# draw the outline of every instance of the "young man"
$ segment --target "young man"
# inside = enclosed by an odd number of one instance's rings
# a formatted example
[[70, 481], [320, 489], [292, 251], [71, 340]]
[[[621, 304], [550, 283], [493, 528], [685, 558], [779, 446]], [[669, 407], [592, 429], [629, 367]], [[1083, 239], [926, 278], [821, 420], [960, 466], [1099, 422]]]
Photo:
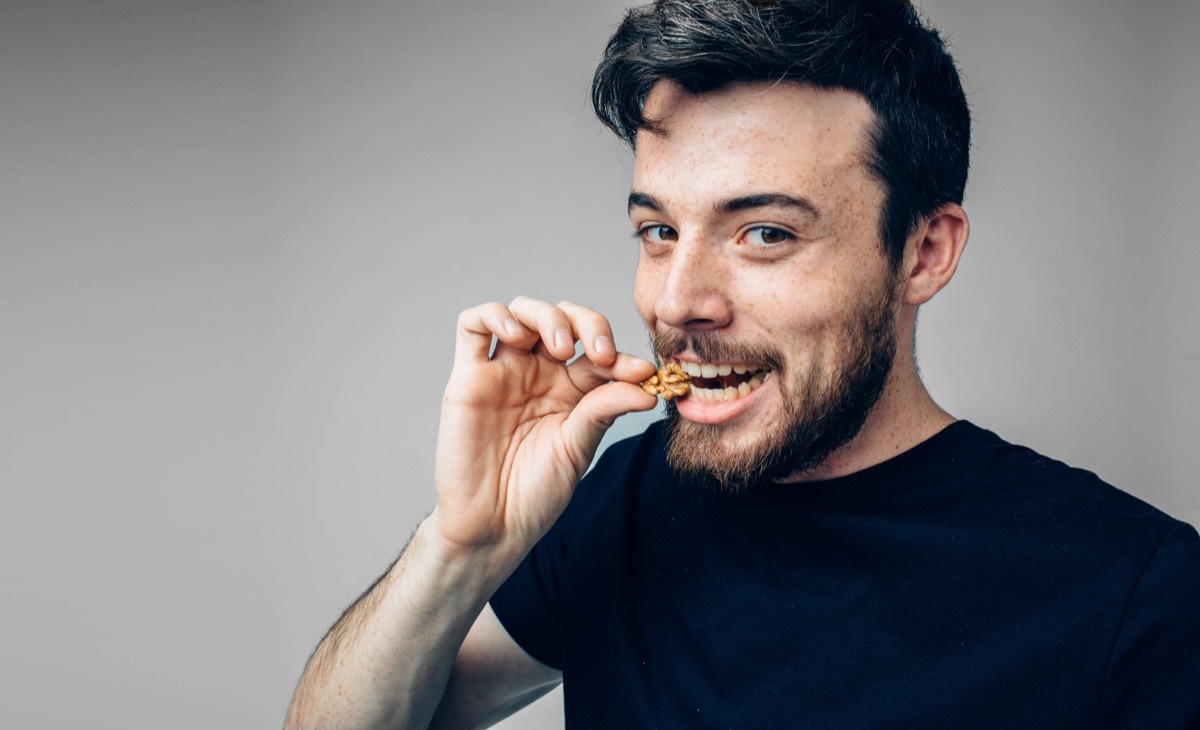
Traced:
[[592, 89], [600, 118], [637, 149], [629, 214], [642, 247], [635, 296], [660, 358], [693, 373], [690, 394], [670, 404], [665, 422], [609, 450], [579, 487], [604, 430], [622, 413], [653, 408], [655, 400], [636, 385], [656, 368], [617, 351], [605, 317], [578, 305], [525, 300], [476, 306], [460, 316], [455, 365], [445, 394], [437, 455], [438, 504], [397, 562], [336, 624], [310, 659], [287, 719], [290, 727], [472, 727], [502, 718], [563, 681], [569, 727], [1196, 727], [1200, 716], [1200, 540], [1193, 529], [1080, 471], [1011, 444], [938, 408], [919, 380], [913, 354], [916, 311], [951, 279], [969, 234], [962, 203], [969, 145], [969, 117], [956, 70], [939, 39], [903, 0], [769, 3], [672, 1], [631, 11], [609, 44]]

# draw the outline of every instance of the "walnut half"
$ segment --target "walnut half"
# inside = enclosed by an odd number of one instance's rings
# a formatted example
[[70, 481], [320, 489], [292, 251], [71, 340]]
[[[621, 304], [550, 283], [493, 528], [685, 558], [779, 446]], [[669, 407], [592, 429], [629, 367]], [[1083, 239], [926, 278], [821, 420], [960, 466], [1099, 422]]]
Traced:
[[677, 363], [671, 363], [659, 369], [654, 375], [641, 383], [641, 387], [650, 395], [660, 396], [667, 400], [687, 394], [690, 387], [688, 383], [689, 377]]

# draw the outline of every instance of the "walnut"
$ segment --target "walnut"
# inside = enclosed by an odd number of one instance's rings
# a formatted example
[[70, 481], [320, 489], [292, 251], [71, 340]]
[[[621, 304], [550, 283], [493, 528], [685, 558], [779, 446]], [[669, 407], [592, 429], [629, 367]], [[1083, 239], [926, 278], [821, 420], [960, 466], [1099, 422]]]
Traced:
[[667, 400], [687, 394], [690, 387], [688, 383], [689, 377], [677, 363], [671, 363], [659, 369], [654, 375], [641, 383], [641, 387], [649, 394], [659, 396]]

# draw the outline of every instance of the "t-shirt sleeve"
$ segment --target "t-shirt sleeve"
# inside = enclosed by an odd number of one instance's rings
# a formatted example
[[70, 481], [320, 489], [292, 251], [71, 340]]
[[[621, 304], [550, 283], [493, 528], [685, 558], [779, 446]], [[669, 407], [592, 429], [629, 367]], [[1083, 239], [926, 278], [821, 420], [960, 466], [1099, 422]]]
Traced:
[[1162, 730], [1200, 729], [1200, 538], [1195, 529], [1184, 523], [1177, 523], [1166, 534], [1149, 560], [1129, 599], [1124, 618], [1113, 649], [1103, 708], [1104, 728], [1156, 728]]

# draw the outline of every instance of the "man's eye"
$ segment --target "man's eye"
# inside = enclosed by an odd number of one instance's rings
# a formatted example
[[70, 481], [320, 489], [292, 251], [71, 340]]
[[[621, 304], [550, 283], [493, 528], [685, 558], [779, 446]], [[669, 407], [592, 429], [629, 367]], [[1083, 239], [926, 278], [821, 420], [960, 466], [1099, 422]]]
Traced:
[[665, 225], [651, 225], [642, 228], [638, 231], [638, 235], [645, 241], [655, 243], [674, 241], [678, 239], [678, 235], [676, 231], [670, 227]]
[[746, 240], [753, 245], [764, 246], [772, 246], [788, 242], [794, 238], [790, 233], [781, 229], [768, 226], [757, 226], [748, 230], [745, 235]]

